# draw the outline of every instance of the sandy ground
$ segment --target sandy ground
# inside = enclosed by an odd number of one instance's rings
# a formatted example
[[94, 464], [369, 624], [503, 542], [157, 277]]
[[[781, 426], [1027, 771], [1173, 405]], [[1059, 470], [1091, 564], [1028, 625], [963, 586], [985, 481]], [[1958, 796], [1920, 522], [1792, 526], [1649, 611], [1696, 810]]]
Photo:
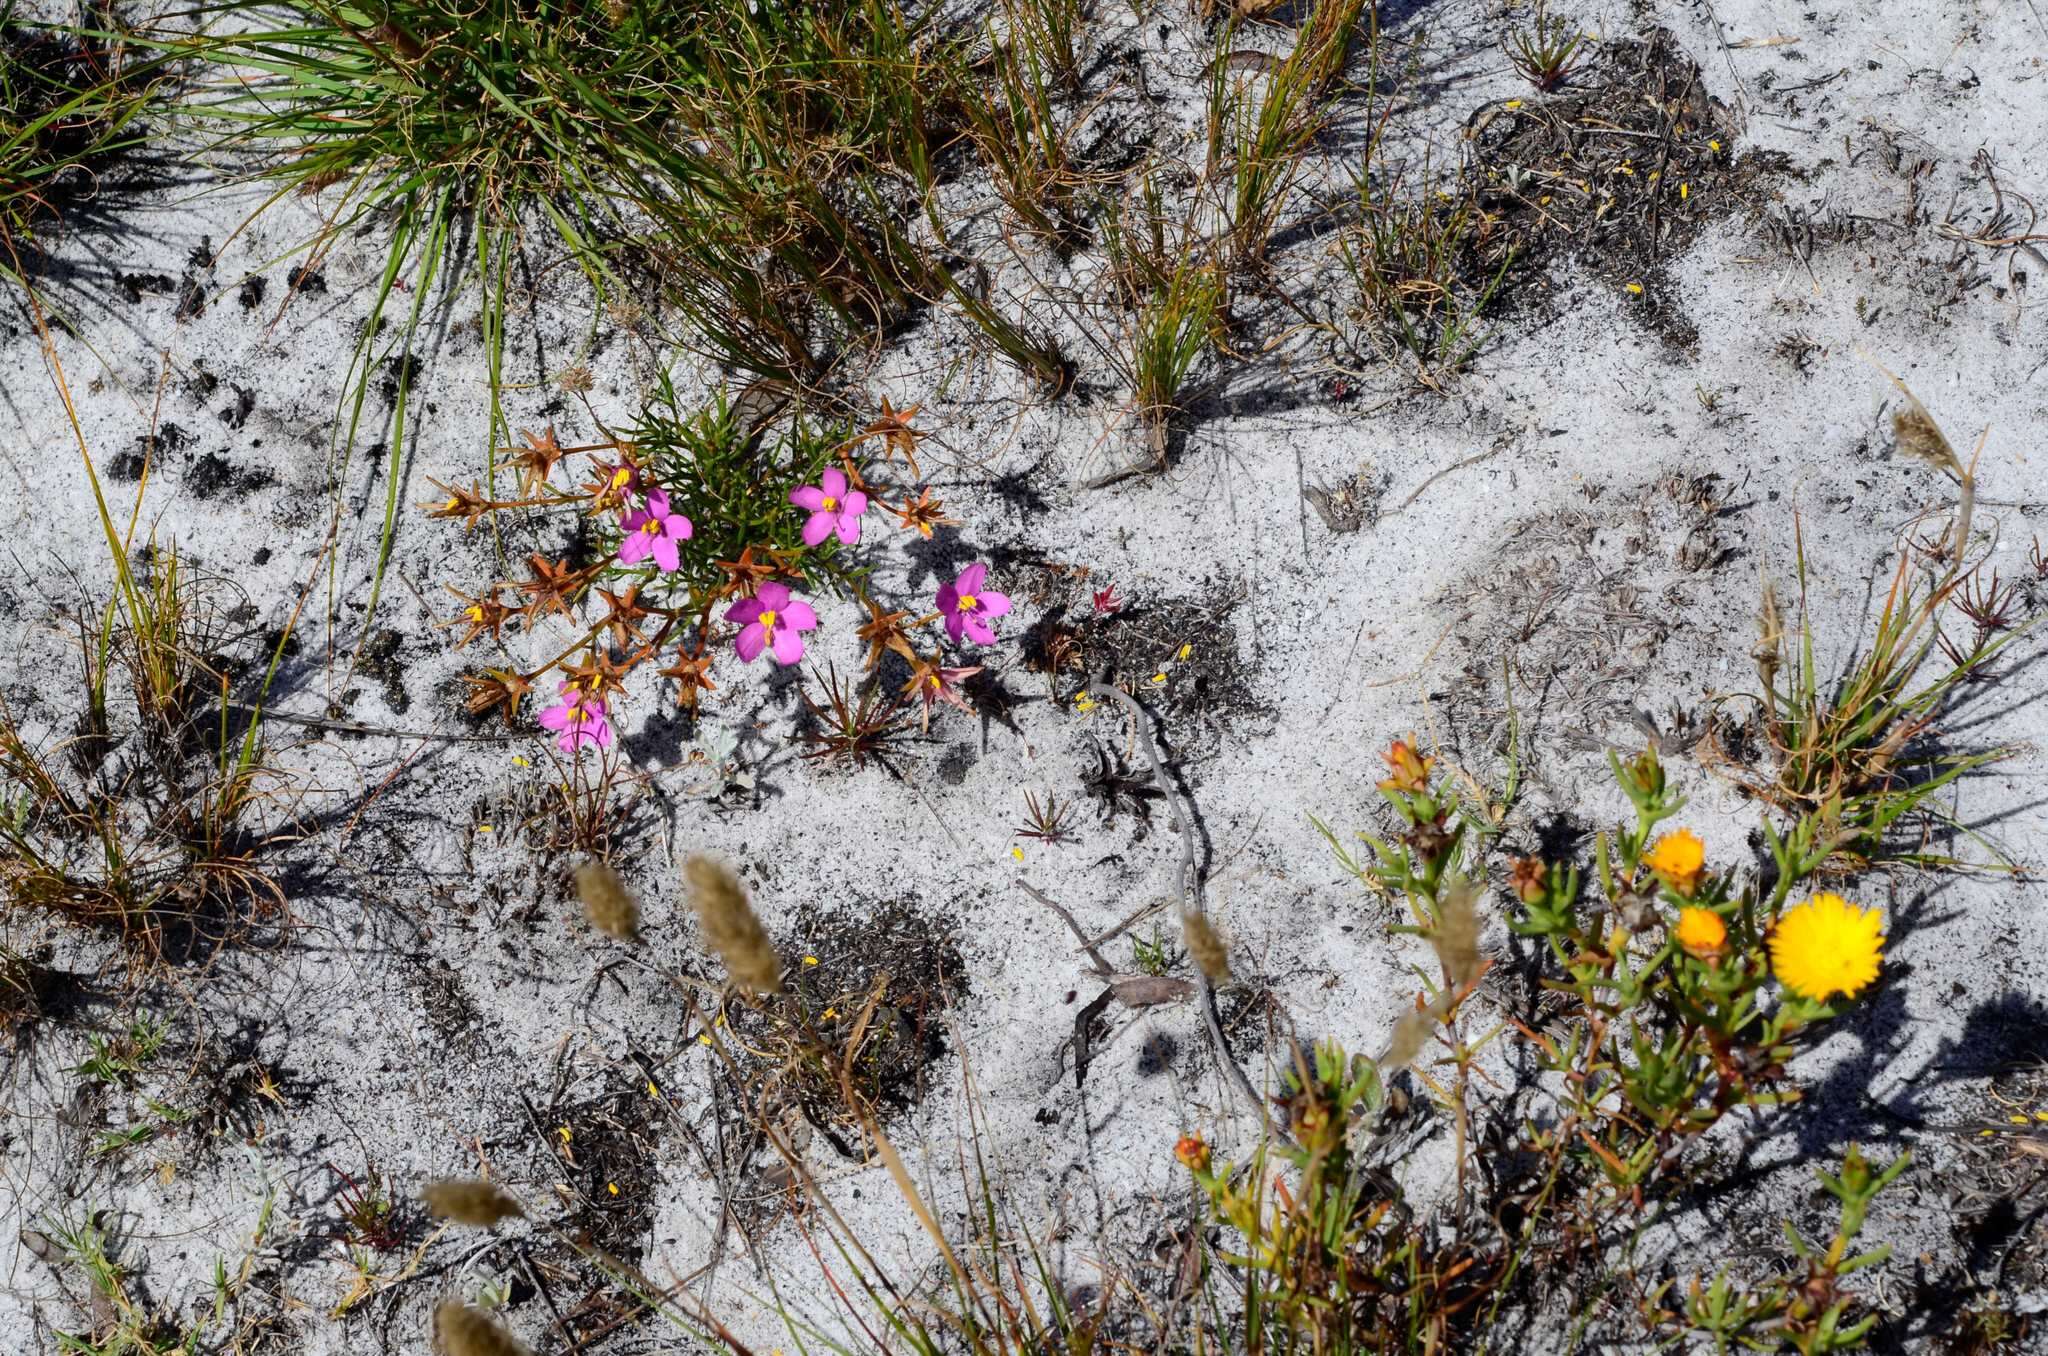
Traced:
[[[1097, 989], [1066, 930], [1014, 885], [1028, 878], [1096, 931], [1173, 892], [1177, 843], [1163, 810], [1104, 821], [1080, 786], [1103, 758], [1141, 766], [1126, 721], [1025, 669], [1019, 641], [1032, 624], [1110, 582], [1128, 602], [1122, 645], [1199, 815], [1215, 905], [1240, 972], [1222, 1013], [1256, 1082], [1292, 1033], [1375, 1050], [1415, 992], [1425, 952], [1343, 873], [1312, 823], [1374, 828], [1377, 749], [1413, 729], [1484, 781], [1504, 775], [1507, 663], [1526, 756], [1508, 842], [1617, 816], [1602, 747], [1745, 707], [1759, 579], [1791, 583], [1800, 524], [1820, 652], [1844, 664], [1881, 601], [1902, 532], [1951, 501], [1946, 481], [1889, 453], [1893, 392], [1864, 355], [1901, 374], [1965, 449], [1982, 433], [1980, 549], [2011, 580], [2048, 520], [2048, 333], [2034, 300], [2048, 245], [1983, 243], [2040, 229], [2026, 203], [2048, 199], [2048, 30], [2028, 4], [1719, 4], [1573, 8], [1604, 37], [1668, 27], [1733, 120], [1733, 153], [1782, 152], [1787, 171], [1708, 227], [1641, 297], [1582, 261], [1559, 261], [1550, 294], [1504, 313], [1472, 371], [1439, 396], [1381, 370], [1338, 377], [1325, 350], [1283, 347], [1206, 393], [1171, 474], [1089, 489], [1133, 440], [1114, 388], [1046, 405], [949, 318], [927, 320], [877, 361], [868, 387], [922, 408], [927, 472], [961, 526], [932, 540], [873, 532], [877, 591], [920, 600], [971, 559], [1019, 603], [986, 661], [1016, 702], [1011, 724], [945, 711], [891, 773], [824, 771], [798, 758], [793, 677], [727, 667], [694, 730], [650, 680], [619, 702], [624, 756], [664, 791], [638, 801], [621, 863], [646, 903], [650, 962], [703, 969], [674, 863], [702, 851], [739, 863], [778, 946], [860, 981], [892, 967], [923, 985], [935, 1054], [896, 1129], [937, 1202], [954, 1209], [971, 1074], [982, 1153], [1075, 1280], [1144, 1259], [1186, 1193], [1170, 1147], [1184, 1129], [1241, 1147], [1254, 1135], [1185, 1004], [1122, 1012], [1079, 1088], [1061, 1043]], [[294, 774], [298, 842], [280, 851], [292, 922], [265, 946], [225, 950], [159, 1004], [175, 1034], [137, 1088], [86, 1097], [76, 1074], [88, 1031], [115, 1023], [119, 960], [94, 941], [15, 917], [10, 944], [78, 976], [70, 1019], [46, 1023], [11, 1056], [0, 1142], [0, 1234], [101, 1211], [152, 1296], [183, 1311], [206, 1301], [216, 1258], [238, 1267], [267, 1198], [275, 1210], [254, 1268], [279, 1313], [279, 1352], [413, 1351], [435, 1296], [513, 1279], [460, 1237], [434, 1240], [414, 1277], [331, 1319], [356, 1274], [336, 1233], [340, 1173], [409, 1184], [490, 1167], [532, 1201], [566, 1200], [658, 1276], [711, 1261], [719, 1188], [700, 1151], [722, 1114], [673, 989], [588, 933], [566, 884], [568, 863], [518, 832], [550, 770], [541, 734], [462, 742], [443, 583], [469, 589], [494, 573], [489, 544], [408, 507], [481, 468], [484, 392], [472, 294], [438, 308], [385, 595], [363, 635], [388, 469], [369, 449], [331, 464], [337, 389], [382, 247], [374, 233], [342, 240], [287, 306], [289, 251], [312, 233], [320, 203], [290, 201], [246, 226], [258, 189], [148, 194], [110, 233], [62, 239], [51, 291], [77, 322], [57, 345], [118, 513], [133, 497], [133, 454], [155, 423], [158, 449], [137, 532], [224, 579], [252, 645], [308, 603], [272, 709], [403, 734], [272, 724], [270, 761]], [[1874, 1213], [1870, 1237], [1899, 1245], [1876, 1293], [1894, 1316], [1924, 1305], [1923, 1287], [1981, 1266], [1952, 1225], [1962, 1146], [1903, 1125], [1984, 1115], [1991, 1066], [2042, 1049], [2048, 897], [2026, 878], [1890, 873], [1858, 885], [1889, 917], [1888, 982], [1795, 1068], [1810, 1101], [1730, 1127], [1746, 1188], [1670, 1231], [1732, 1260], [1774, 1247], [1778, 1219], [1826, 1232], [1807, 1165], [1852, 1141], [1916, 1145], [1918, 1165]], [[71, 718], [72, 631], [52, 610], [107, 597], [112, 577], [87, 483], [23, 316], [0, 316], [6, 698], [32, 731], [55, 738]], [[2038, 870], [2047, 840], [2038, 647], [2025, 640], [1950, 724], [1956, 745], [2020, 750], [1958, 791], [1956, 811], [2016, 864]], [[544, 281], [507, 396], [514, 426], [595, 431], [548, 380], [587, 359], [606, 421], [628, 420], [663, 355], [608, 322], [586, 355], [587, 301]], [[1492, 44], [1489, 7], [1449, 0], [1388, 16], [1426, 57], [1427, 91], [1399, 120], [1405, 136], [1451, 148], [1474, 109], [1528, 93]], [[753, 1251], [729, 1238], [706, 1296], [741, 1332], [774, 1341], [767, 1292], [824, 1318], [827, 1298], [757, 1156], [737, 1171], [757, 1210]], [[121, 1155], [92, 1148], [144, 1096], [187, 1102], [237, 1058], [278, 1071], [284, 1098], [222, 1136], [173, 1133]], [[76, 1318], [77, 1284], [20, 1248], [0, 1289], [0, 1347], [41, 1352]], [[812, 1142], [812, 1162], [879, 1255], [922, 1267], [925, 1248], [885, 1177]], [[1751, 859], [1757, 810], [1687, 752], [1670, 761], [1717, 862]], [[1194, 86], [1206, 48], [1178, 11], [1129, 27], [1119, 8], [1103, 41], [1132, 51], [1160, 87]], [[1017, 838], [1026, 787], [1076, 798], [1076, 842], [1056, 847]], [[821, 601], [816, 661], [859, 665], [853, 605]], [[1347, 488], [1359, 523], [1333, 531], [1306, 488]], [[1428, 1138], [1402, 1170], [1425, 1197], [1444, 1159]], [[514, 1324], [541, 1341], [546, 1311], [515, 1286]], [[528, 663], [560, 643], [560, 630], [513, 640]], [[521, 529], [517, 552], [560, 545], [553, 526]], [[647, 1332], [604, 1350], [666, 1350]]]

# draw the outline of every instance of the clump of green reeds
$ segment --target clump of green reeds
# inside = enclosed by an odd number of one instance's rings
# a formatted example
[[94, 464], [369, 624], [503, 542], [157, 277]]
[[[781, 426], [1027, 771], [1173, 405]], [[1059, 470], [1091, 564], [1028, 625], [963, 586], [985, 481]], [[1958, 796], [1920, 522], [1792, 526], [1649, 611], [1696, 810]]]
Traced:
[[145, 143], [149, 135], [146, 116], [166, 75], [164, 62], [126, 44], [119, 36], [16, 21], [16, 6], [10, 0], [0, 12], [0, 277], [22, 281], [23, 253], [36, 230], [55, 225], [97, 192], [108, 161]]
[[[1233, 266], [1245, 269], [1260, 266], [1310, 150], [1327, 125], [1331, 100], [1352, 48], [1353, 39], [1365, 8], [1364, 0], [1320, 0], [1297, 29], [1294, 44], [1284, 58], [1231, 50], [1235, 29], [1226, 31], [1210, 74], [1208, 146], [1209, 178], [1224, 185], [1226, 237]], [[1377, 17], [1369, 24], [1376, 65]]]

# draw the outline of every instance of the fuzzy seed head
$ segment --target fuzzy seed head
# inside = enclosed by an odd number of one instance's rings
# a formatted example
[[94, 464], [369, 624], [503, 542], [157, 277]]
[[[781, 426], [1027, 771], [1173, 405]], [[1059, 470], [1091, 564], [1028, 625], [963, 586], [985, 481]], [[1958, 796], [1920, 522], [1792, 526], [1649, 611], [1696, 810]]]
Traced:
[[1375, 1061], [1384, 1073], [1390, 1073], [1408, 1065], [1419, 1055], [1442, 1010], [1448, 1006], [1449, 993], [1445, 992], [1427, 1004], [1416, 1008], [1398, 1020], [1390, 1037], [1388, 1047]]
[[1226, 947], [1221, 936], [1205, 914], [1190, 911], [1182, 914], [1184, 938], [1190, 955], [1203, 975], [1213, 984], [1227, 984], [1231, 978]]
[[580, 865], [575, 872], [576, 887], [589, 922], [599, 931], [621, 941], [636, 941], [641, 917], [639, 905], [619, 875], [608, 866], [595, 860]]
[[511, 1195], [496, 1185], [485, 1181], [464, 1179], [431, 1182], [422, 1188], [421, 1197], [431, 1216], [466, 1227], [489, 1228], [508, 1218], [523, 1218], [523, 1209]]
[[1961, 478], [1964, 470], [1951, 445], [1934, 419], [1920, 402], [1907, 392], [1908, 406], [1893, 415], [1893, 430], [1898, 452]]
[[1428, 936], [1450, 985], [1462, 985], [1478, 977], [1482, 967], [1478, 943], [1480, 924], [1476, 908], [1477, 890], [1469, 881], [1457, 879], [1448, 882], [1438, 895], [1438, 923]]
[[736, 982], [754, 994], [781, 993], [780, 963], [766, 932], [752, 909], [739, 879], [727, 868], [704, 857], [692, 857], [685, 863], [684, 872], [706, 943], [720, 958]]
[[441, 1349], [447, 1356], [531, 1356], [531, 1349], [515, 1337], [494, 1317], [456, 1298], [448, 1298], [436, 1308], [434, 1321]]

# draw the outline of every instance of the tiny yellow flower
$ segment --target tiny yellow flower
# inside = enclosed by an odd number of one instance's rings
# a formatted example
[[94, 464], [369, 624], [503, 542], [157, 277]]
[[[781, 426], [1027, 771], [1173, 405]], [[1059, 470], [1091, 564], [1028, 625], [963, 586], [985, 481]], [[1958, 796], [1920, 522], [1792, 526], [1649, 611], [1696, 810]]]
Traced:
[[1022, 862], [1024, 859], [1024, 853], [1022, 847], [1013, 845], [1011, 849], [1011, 855], [1015, 861]]
[[571, 1141], [572, 1135], [570, 1128], [566, 1125], [558, 1126], [557, 1133], [565, 1144]]
[[1679, 190], [1681, 201], [1689, 200], [1689, 183], [1681, 183]]
[[1717, 140], [1709, 140], [1710, 150], [1717, 153], [1721, 150], [1721, 143]]
[[700, 1045], [709, 1046], [713, 1043], [709, 1033], [700, 1033], [697, 1039]]
[[1875, 909], [1863, 909], [1832, 893], [1821, 893], [1781, 915], [1768, 940], [1772, 966], [1781, 984], [1793, 993], [1819, 1002], [1834, 994], [1854, 997], [1877, 978], [1885, 940], [1880, 913]]
[[1510, 111], [1516, 110], [1523, 106], [1523, 101], [1519, 99], [1512, 99], [1505, 102], [1505, 108]]
[[1642, 284], [1637, 282], [1630, 282], [1625, 285], [1625, 290], [1634, 295], [1640, 295], [1644, 292], [1644, 288]]
[[480, 824], [476, 826], [477, 832], [489, 834], [495, 832], [495, 826], [488, 824]]
[[646, 1086], [647, 1093], [652, 1098], [659, 1099], [660, 1095], [658, 1087], [651, 1081]]
[[810, 967], [818, 965], [820, 960], [814, 955], [805, 955], [802, 959], [801, 963], [803, 966]]
[[1184, 643], [1177, 652], [1176, 657], [1177, 660], [1186, 660], [1189, 656], [1192, 650], [1192, 643]]
[[1701, 839], [1688, 829], [1680, 829], [1659, 837], [1643, 857], [1642, 862], [1682, 897], [1690, 898], [1696, 892], [1704, 867], [1704, 845]]
[[1719, 956], [1725, 948], [1727, 934], [1725, 924], [1719, 916], [1709, 910], [1688, 906], [1681, 910], [1675, 933], [1677, 940], [1688, 953], [1703, 959], [1709, 959]]
[[512, 761], [515, 766], [522, 767], [531, 767], [530, 760], [522, 755], [514, 755]]
[[1156, 672], [1149, 680], [1154, 684], [1164, 684], [1167, 680], [1167, 674], [1163, 672]]
[[607, 1187], [610, 1195], [617, 1196], [620, 1194], [619, 1188], [615, 1182], [608, 1182]]

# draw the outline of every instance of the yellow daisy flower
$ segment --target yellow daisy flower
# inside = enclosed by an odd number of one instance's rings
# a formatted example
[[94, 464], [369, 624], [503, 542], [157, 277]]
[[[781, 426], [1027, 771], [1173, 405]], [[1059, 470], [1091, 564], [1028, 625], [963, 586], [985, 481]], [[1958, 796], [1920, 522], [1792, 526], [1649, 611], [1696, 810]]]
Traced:
[[1641, 861], [1681, 895], [1690, 898], [1696, 890], [1704, 868], [1704, 844], [1698, 836], [1685, 828], [1660, 836], [1644, 855]]
[[1768, 941], [1773, 969], [1782, 985], [1796, 995], [1823, 1002], [1833, 993], [1853, 997], [1877, 979], [1885, 938], [1879, 911], [1861, 908], [1832, 893], [1822, 893], [1782, 914]]
[[1707, 958], [1719, 956], [1725, 948], [1727, 934], [1724, 921], [1716, 914], [1706, 909], [1688, 906], [1682, 909], [1675, 930], [1675, 936], [1684, 950], [1698, 957]]

